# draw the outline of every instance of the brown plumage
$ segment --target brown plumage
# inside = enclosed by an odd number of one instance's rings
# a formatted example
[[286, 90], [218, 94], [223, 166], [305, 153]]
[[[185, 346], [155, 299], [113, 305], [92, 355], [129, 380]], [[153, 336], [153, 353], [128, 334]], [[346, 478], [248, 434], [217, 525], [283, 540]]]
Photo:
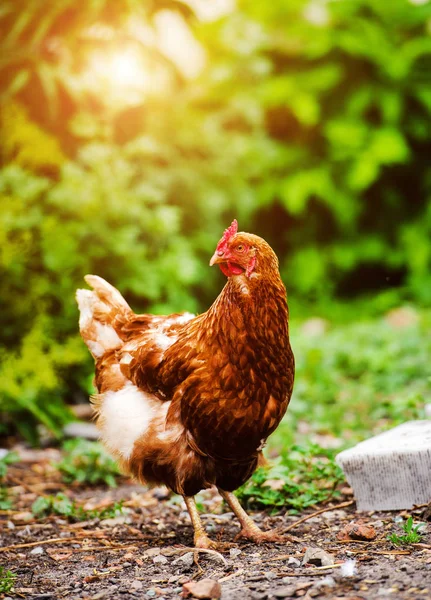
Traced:
[[94, 400], [102, 440], [116, 456], [124, 469], [146, 483], [163, 484], [184, 496], [195, 528], [195, 544], [202, 547], [212, 546], [201, 525], [191, 497], [204, 488], [216, 485], [242, 523], [242, 535], [257, 541], [276, 539], [275, 535], [262, 533], [244, 512], [231, 492], [244, 483], [256, 468], [266, 439], [277, 427], [287, 408], [292, 391], [294, 375], [294, 360], [289, 341], [286, 291], [279, 275], [277, 257], [268, 244], [258, 236], [238, 231], [235, 220], [220, 241], [209, 265], [218, 264], [228, 280], [221, 293], [207, 312], [197, 316], [178, 314], [167, 316], [135, 315], [116, 289], [99, 277], [88, 275], [85, 280], [95, 290], [78, 290], [77, 297], [81, 312], [80, 323], [81, 333], [96, 361], [96, 385], [98, 393]]

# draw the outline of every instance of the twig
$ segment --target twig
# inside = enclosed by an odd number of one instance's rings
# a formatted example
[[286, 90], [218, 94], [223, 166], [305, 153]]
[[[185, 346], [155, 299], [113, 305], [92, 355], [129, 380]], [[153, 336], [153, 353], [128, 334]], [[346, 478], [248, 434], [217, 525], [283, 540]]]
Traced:
[[411, 552], [407, 550], [402, 550], [382, 551], [372, 550], [366, 549], [368, 550], [352, 550], [346, 551], [350, 554], [359, 555], [357, 554], [362, 554], [369, 555], [367, 554], [388, 555], [411, 555]]
[[0, 547], [0, 552], [3, 552], [18, 549], [29, 547], [37, 546], [54, 543], [58, 543], [77, 542], [76, 537], [71, 538], [54, 538], [47, 540], [42, 540], [35, 542], [23, 543], [10, 546]]
[[282, 534], [292, 529], [298, 525], [310, 519], [323, 513], [338, 509], [347, 507], [355, 503], [354, 499], [340, 504], [335, 506], [330, 507], [321, 509], [314, 512], [301, 518], [290, 525], [283, 529]]
[[239, 569], [239, 570], [233, 573], [218, 580], [220, 584], [220, 582], [224, 582], [233, 578], [240, 575], [240, 574], [244, 573], [244, 569]]
[[[341, 563], [335, 563], [331, 565], [316, 566], [314, 569], [315, 572], [317, 570], [320, 571], [335, 568], [342, 566], [345, 563], [343, 562]], [[306, 574], [306, 571], [305, 572]]]

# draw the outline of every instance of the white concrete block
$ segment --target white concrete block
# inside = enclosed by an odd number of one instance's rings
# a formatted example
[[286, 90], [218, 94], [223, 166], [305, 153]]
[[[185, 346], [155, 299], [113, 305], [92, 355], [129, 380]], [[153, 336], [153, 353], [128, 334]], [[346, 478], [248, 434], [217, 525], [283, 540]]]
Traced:
[[357, 503], [357, 507], [360, 511], [410, 509], [413, 505], [426, 503], [431, 500], [431, 420], [410, 421], [358, 444], [354, 447], [338, 454], [336, 460], [345, 473], [346, 478], [353, 490]]

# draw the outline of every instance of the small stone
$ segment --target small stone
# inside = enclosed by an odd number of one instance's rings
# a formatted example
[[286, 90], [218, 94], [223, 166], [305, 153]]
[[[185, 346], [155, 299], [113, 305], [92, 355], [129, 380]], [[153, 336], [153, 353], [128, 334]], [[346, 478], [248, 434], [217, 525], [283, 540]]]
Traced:
[[289, 557], [289, 558], [287, 562], [288, 565], [292, 565], [298, 567], [301, 565], [300, 561], [294, 557]]
[[23, 511], [25, 512], [20, 512], [13, 515], [12, 516], [11, 518], [13, 522], [21, 522], [32, 521], [34, 518], [34, 514], [28, 511]]
[[291, 586], [286, 586], [278, 588], [271, 592], [272, 595], [276, 598], [283, 598], [292, 597], [295, 595], [296, 591], [296, 586], [294, 585], [289, 585]]
[[150, 548], [144, 551], [144, 553], [143, 553], [145, 557], [150, 557], [158, 555], [161, 553], [161, 549], [157, 547], [153, 547], [155, 548]]
[[45, 553], [44, 548], [40, 546], [38, 546], [31, 550], [30, 553], [32, 555], [40, 555]]
[[156, 555], [153, 559], [153, 563], [156, 564], [166, 564], [168, 563], [168, 559], [164, 556], [160, 554], [161, 555]]
[[356, 522], [352, 521], [343, 528], [337, 535], [337, 540], [350, 540], [348, 539], [357, 540], [368, 541], [376, 539], [377, 534], [374, 527], [372, 525], [363, 523], [362, 521]]
[[185, 596], [190, 595], [200, 600], [203, 599], [219, 599], [221, 596], [221, 587], [218, 581], [206, 578], [201, 580], [197, 582], [190, 582], [183, 585], [183, 592]]
[[234, 559], [239, 556], [242, 552], [240, 549], [236, 548], [231, 548], [229, 551], [230, 558]]
[[302, 565], [309, 564], [320, 566], [328, 566], [334, 564], [334, 557], [322, 549], [318, 548], [307, 548], [302, 561]]
[[173, 561], [172, 565], [175, 566], [179, 566], [183, 568], [188, 570], [189, 569], [193, 566], [194, 562], [194, 556], [193, 552], [189, 552], [179, 557], [179, 558]]
[[121, 515], [112, 518], [108, 518], [101, 521], [100, 526], [103, 527], [110, 528], [127, 523], [131, 523], [131, 519], [129, 516], [125, 515]]
[[142, 582], [138, 580], [134, 580], [130, 585], [130, 588], [134, 590], [140, 590], [143, 588], [143, 584]]

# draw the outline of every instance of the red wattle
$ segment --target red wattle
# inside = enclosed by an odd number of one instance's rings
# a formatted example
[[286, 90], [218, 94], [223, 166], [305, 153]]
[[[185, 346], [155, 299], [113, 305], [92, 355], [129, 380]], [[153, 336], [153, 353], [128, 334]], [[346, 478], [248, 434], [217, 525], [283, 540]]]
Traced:
[[244, 269], [240, 266], [234, 263], [229, 262], [227, 263], [220, 263], [219, 266], [221, 270], [225, 276], [230, 277], [234, 275], [238, 275], [244, 272]]

